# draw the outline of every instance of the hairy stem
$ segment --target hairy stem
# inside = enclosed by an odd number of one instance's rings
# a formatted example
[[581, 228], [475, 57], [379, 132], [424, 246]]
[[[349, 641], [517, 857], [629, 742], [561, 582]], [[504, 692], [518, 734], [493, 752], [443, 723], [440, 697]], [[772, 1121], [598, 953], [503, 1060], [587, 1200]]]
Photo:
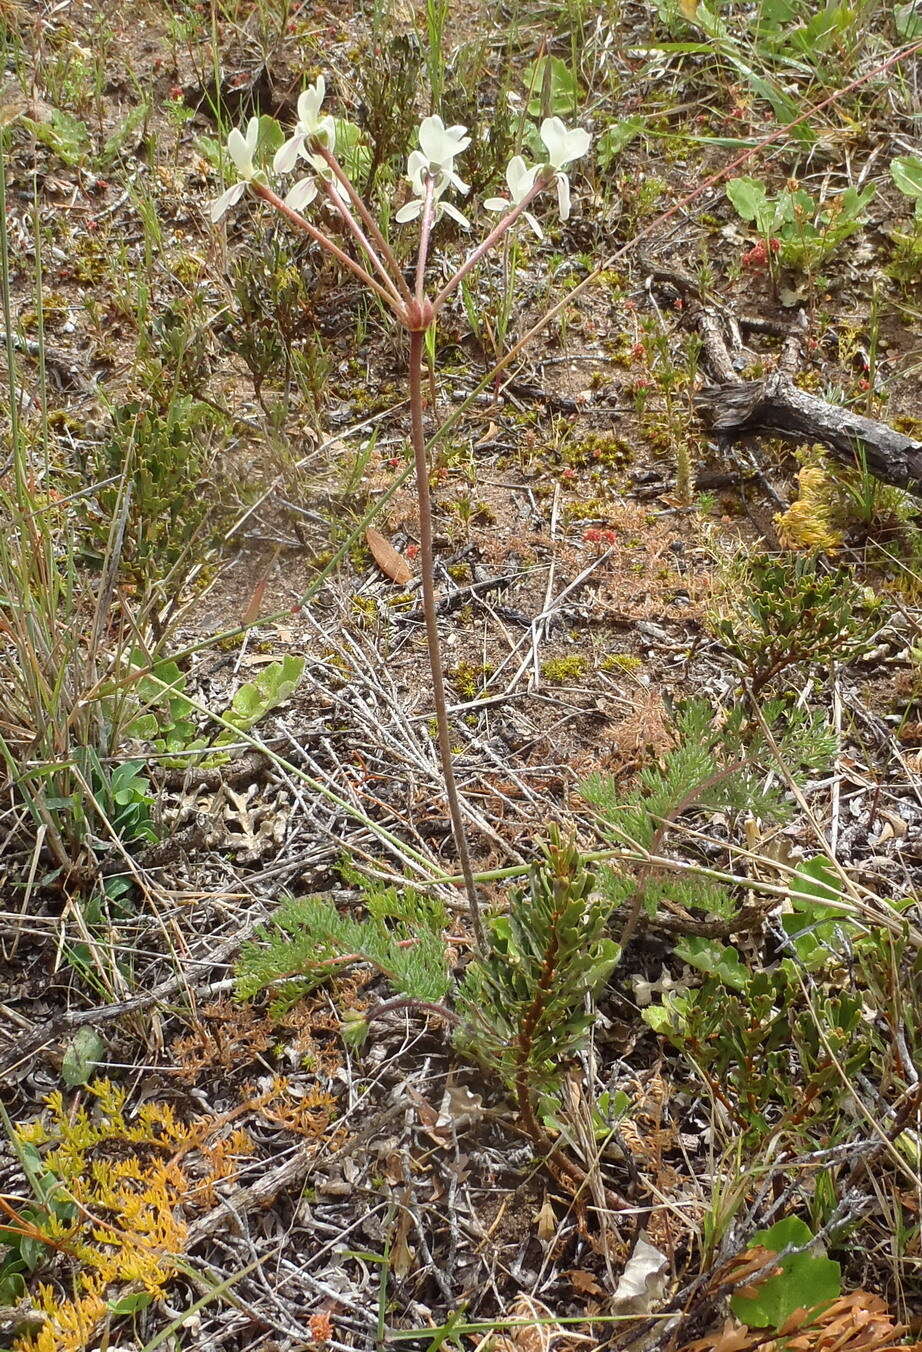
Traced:
[[471, 920], [477, 944], [482, 953], [486, 948], [480, 913], [479, 900], [473, 875], [464, 824], [454, 776], [450, 733], [435, 598], [431, 508], [428, 465], [423, 427], [422, 369], [424, 334], [422, 330], [411, 330], [409, 334], [410, 349], [409, 371], [412, 437], [420, 521], [420, 567], [427, 641], [431, 671], [440, 756], [454, 838], [469, 904]]
[[402, 321], [402, 313], [400, 304], [396, 297], [379, 284], [364, 267], [341, 249], [327, 236], [290, 207], [271, 188], [257, 181], [253, 181], [250, 186], [253, 192], [271, 205], [292, 225], [306, 234], [333, 256], [345, 267], [352, 272], [371, 290], [384, 300], [391, 309]]
[[[316, 149], [348, 193], [353, 206], [358, 213], [382, 257], [389, 267], [403, 300], [411, 300], [411, 293], [404, 277], [399, 263], [373, 215], [332, 152], [327, 147], [318, 145]], [[371, 187], [368, 181], [366, 192]]]
[[338, 194], [331, 180], [323, 179], [322, 183], [328, 200], [339, 215], [381, 278], [385, 288], [392, 296], [395, 301], [399, 302], [401, 298], [396, 286], [384, 264], [347, 205]]

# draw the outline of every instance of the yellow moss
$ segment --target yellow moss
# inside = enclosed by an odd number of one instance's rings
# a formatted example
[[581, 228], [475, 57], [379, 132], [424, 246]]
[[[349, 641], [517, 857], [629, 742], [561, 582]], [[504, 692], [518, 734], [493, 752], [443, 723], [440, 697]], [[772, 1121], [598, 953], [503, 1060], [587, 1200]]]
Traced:
[[[147, 1101], [126, 1117], [126, 1090], [104, 1078], [86, 1086], [90, 1104], [69, 1105], [59, 1090], [48, 1096], [44, 1118], [16, 1126], [18, 1142], [41, 1155], [38, 1167], [48, 1188], [39, 1227], [50, 1242], [46, 1270], [53, 1268], [57, 1252], [66, 1255], [68, 1276], [59, 1272], [57, 1284], [35, 1282], [28, 1294], [46, 1321], [37, 1333], [24, 1334], [12, 1344], [14, 1352], [78, 1352], [91, 1342], [110, 1307], [106, 1301], [129, 1290], [160, 1297], [177, 1271], [176, 1257], [184, 1252], [189, 1232], [183, 1209], [217, 1204], [214, 1182], [237, 1173], [240, 1157], [252, 1154], [253, 1142], [242, 1128], [226, 1131], [231, 1114], [182, 1122], [168, 1103]], [[279, 1077], [265, 1093], [247, 1100], [237, 1111], [257, 1111], [297, 1133], [314, 1136], [326, 1127], [335, 1112], [335, 1100], [323, 1093], [302, 1098], [290, 1093], [286, 1081]], [[186, 1155], [195, 1157], [195, 1182], [182, 1167]]]
[[641, 669], [644, 664], [641, 658], [631, 654], [621, 653], [606, 654], [601, 663], [601, 670], [605, 672], [622, 671], [631, 672]]
[[35, 1310], [46, 1317], [46, 1322], [37, 1335], [14, 1339], [12, 1346], [15, 1352], [81, 1352], [92, 1338], [95, 1329], [107, 1310], [102, 1284], [98, 1279], [89, 1284], [84, 1293], [69, 1301], [62, 1301], [58, 1292], [48, 1284], [40, 1284], [34, 1296]]
[[786, 548], [810, 551], [831, 551], [841, 547], [844, 538], [835, 523], [833, 496], [833, 487], [820, 466], [809, 466], [802, 469], [798, 476], [798, 498], [784, 513], [776, 515], [775, 522], [781, 544]]
[[16, 1125], [16, 1132], [18, 1139], [24, 1143], [39, 1146], [47, 1143], [50, 1138], [44, 1124], [40, 1118], [33, 1121]]
[[553, 684], [564, 684], [570, 681], [577, 680], [585, 676], [587, 668], [587, 662], [583, 656], [575, 654], [548, 659], [541, 664], [541, 673], [545, 680]]

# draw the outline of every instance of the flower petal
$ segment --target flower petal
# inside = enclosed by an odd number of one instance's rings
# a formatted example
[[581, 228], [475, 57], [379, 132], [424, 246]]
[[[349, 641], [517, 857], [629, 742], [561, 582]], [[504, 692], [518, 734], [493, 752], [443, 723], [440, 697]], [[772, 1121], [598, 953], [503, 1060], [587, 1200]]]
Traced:
[[592, 140], [591, 134], [583, 128], [573, 128], [569, 134], [569, 164], [583, 157], [588, 153]]
[[439, 202], [439, 212], [443, 211], [465, 229], [470, 229], [470, 221], [448, 201]]
[[325, 79], [321, 75], [315, 82], [300, 94], [297, 104], [297, 114], [298, 118], [296, 132], [306, 139], [314, 140], [330, 148], [334, 148], [336, 136], [335, 119], [329, 115], [321, 117], [320, 110], [325, 94]]
[[319, 119], [319, 111], [325, 95], [325, 80], [321, 74], [315, 82], [301, 93], [298, 99], [297, 106], [298, 120], [308, 129], [312, 130]]
[[305, 176], [296, 182], [289, 191], [284, 200], [286, 205], [293, 210], [300, 212], [306, 206], [316, 198], [318, 190], [316, 182], [312, 176]]
[[439, 115], [432, 115], [422, 120], [418, 133], [419, 143], [422, 151], [431, 164], [448, 167], [457, 155], [470, 144], [470, 138], [465, 135], [467, 129], [459, 124], [446, 129]]
[[482, 206], [489, 211], [504, 211], [510, 208], [513, 204], [510, 200], [502, 197], [494, 197], [483, 200]]
[[274, 172], [278, 174], [285, 174], [291, 172], [295, 166], [299, 155], [304, 149], [304, 139], [303, 135], [296, 133], [281, 145], [276, 152], [273, 161]]
[[548, 162], [554, 169], [564, 169], [570, 163], [586, 154], [591, 143], [591, 135], [581, 128], [567, 129], [560, 117], [545, 118], [540, 127], [540, 137], [548, 151]]
[[514, 201], [518, 206], [533, 189], [541, 166], [535, 165], [527, 168], [522, 161], [522, 171], [516, 180], [514, 186], [510, 185], [511, 194]]
[[245, 137], [245, 142], [252, 156], [256, 149], [258, 144], [260, 126], [260, 118], [254, 117], [248, 121]]
[[567, 132], [565, 125], [557, 116], [543, 119], [540, 129], [540, 138], [547, 149], [549, 162], [554, 168], [562, 165], [566, 146]]
[[524, 218], [539, 239], [544, 239], [544, 234], [543, 230], [535, 216], [528, 210], [523, 213]]
[[467, 134], [467, 128], [459, 123], [446, 129], [446, 135], [453, 146], [452, 155], [455, 157], [464, 151], [471, 144], [471, 138]]
[[445, 134], [445, 128], [441, 118], [437, 115], [431, 115], [421, 122], [418, 133], [418, 137], [421, 150], [429, 162], [439, 164], [446, 158], [452, 158], [450, 146]]
[[209, 204], [209, 216], [213, 223], [217, 223], [223, 216], [230, 206], [234, 205], [241, 199], [246, 187], [246, 183], [241, 181], [232, 185], [216, 199]]
[[346, 188], [334, 174], [332, 169], [323, 156], [315, 153], [309, 153], [305, 157], [315, 170], [319, 178], [326, 184], [330, 185], [338, 198], [342, 201], [348, 201], [348, 192]]
[[571, 203], [569, 177], [564, 173], [558, 173], [556, 178], [558, 203], [560, 218], [563, 222], [569, 219]]
[[420, 214], [424, 205], [422, 199], [413, 199], [407, 203], [396, 212], [395, 219], [398, 223], [405, 223], [417, 218]]
[[[253, 170], [252, 149], [247, 140], [237, 128], [232, 128], [228, 136], [227, 143], [227, 151], [239, 174], [243, 177], [250, 175]], [[248, 127], [247, 135], [253, 123], [254, 118]]]
[[528, 172], [524, 159], [520, 154], [511, 158], [507, 166], [505, 177], [511, 196], [515, 200], [519, 185]]

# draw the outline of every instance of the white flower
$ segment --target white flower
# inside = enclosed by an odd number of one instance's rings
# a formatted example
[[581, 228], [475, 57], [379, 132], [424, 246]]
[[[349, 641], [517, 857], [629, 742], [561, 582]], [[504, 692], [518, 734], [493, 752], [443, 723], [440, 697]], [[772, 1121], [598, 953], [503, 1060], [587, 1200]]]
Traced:
[[470, 144], [470, 137], [465, 134], [467, 130], [464, 126], [456, 125], [446, 128], [441, 118], [436, 114], [424, 119], [420, 125], [418, 136], [421, 150], [431, 164], [446, 167]]
[[415, 163], [420, 173], [425, 169], [438, 180], [442, 177], [462, 194], [466, 194], [470, 189], [455, 172], [454, 159], [471, 143], [464, 126], [456, 125], [446, 128], [438, 115], [430, 115], [420, 125], [418, 135], [421, 150], [412, 152], [408, 162], [408, 176], [413, 180]]
[[548, 164], [557, 171], [566, 169], [570, 163], [586, 154], [591, 143], [591, 135], [582, 128], [568, 129], [560, 118], [555, 116], [543, 120], [540, 130], [540, 137], [549, 152]]
[[[444, 212], [466, 229], [470, 228], [470, 221], [450, 203], [441, 199], [450, 185], [465, 193], [469, 188], [454, 174], [452, 158], [448, 157], [441, 163], [431, 160], [425, 151], [417, 150], [410, 153], [407, 164], [407, 177], [415, 196], [397, 211], [395, 218], [398, 223], [405, 223], [419, 217], [424, 207], [427, 183], [431, 178], [433, 185], [434, 220], [438, 221]], [[457, 132], [463, 133], [464, 128], [458, 127], [444, 129], [438, 117], [426, 119], [420, 129], [421, 142], [426, 123], [437, 122], [442, 132], [448, 137]], [[431, 137], [427, 135], [427, 141], [430, 149], [441, 149], [440, 145]], [[460, 138], [464, 140], [460, 148], [469, 143], [469, 138]], [[458, 138], [454, 138], [452, 144], [458, 144]]]
[[297, 181], [290, 189], [284, 200], [286, 205], [294, 211], [301, 212], [317, 195], [318, 189], [315, 179], [309, 175]]
[[320, 110], [325, 94], [325, 80], [321, 75], [314, 83], [300, 94], [297, 104], [297, 121], [294, 133], [276, 152], [273, 163], [275, 173], [288, 173], [294, 168], [298, 157], [309, 158], [309, 143], [318, 143], [332, 149], [335, 145], [335, 119], [331, 115], [320, 116]]
[[[510, 160], [506, 172], [506, 180], [510, 194], [509, 198], [495, 197], [487, 199], [483, 202], [483, 206], [490, 211], [507, 211], [521, 203], [534, 186], [540, 166], [527, 167], [523, 158], [517, 155]], [[533, 214], [527, 211], [522, 214], [539, 238], [544, 237], [541, 228]]]
[[566, 221], [570, 213], [570, 190], [569, 177], [565, 171], [569, 164], [586, 154], [591, 143], [591, 135], [582, 128], [567, 129], [560, 117], [545, 118], [540, 127], [540, 137], [548, 151], [548, 166], [555, 171], [560, 219]]
[[245, 136], [236, 127], [229, 132], [227, 143], [227, 151], [238, 173], [238, 180], [209, 205], [209, 212], [212, 222], [218, 222], [230, 206], [235, 205], [243, 195], [247, 185], [255, 176], [254, 156], [259, 136], [259, 118], [251, 118], [248, 123]]

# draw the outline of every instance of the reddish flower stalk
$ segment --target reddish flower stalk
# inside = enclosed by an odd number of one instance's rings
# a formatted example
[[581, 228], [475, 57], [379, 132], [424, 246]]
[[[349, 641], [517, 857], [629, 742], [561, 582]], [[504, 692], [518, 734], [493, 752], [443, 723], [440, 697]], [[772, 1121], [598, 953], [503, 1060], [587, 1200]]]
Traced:
[[[486, 944], [454, 770], [435, 593], [432, 514], [423, 419], [423, 361], [425, 337], [438, 312], [473, 268], [494, 248], [542, 190], [562, 175], [550, 164], [536, 174], [535, 182], [521, 201], [514, 204], [432, 300], [425, 295], [425, 278], [433, 226], [444, 208], [438, 202], [452, 169], [437, 159], [420, 175], [421, 225], [413, 291], [409, 287], [397, 259], [371, 213], [321, 135], [306, 136], [305, 143], [311, 155], [322, 158], [333, 178], [321, 176], [325, 194], [367, 259], [367, 266], [355, 259], [272, 190], [254, 170], [255, 135], [247, 142], [238, 134], [235, 160], [253, 192], [330, 254], [388, 306], [409, 337], [409, 383], [411, 431], [420, 522], [420, 577], [439, 751], [454, 839], [468, 900], [472, 927], [479, 948]], [[575, 154], [583, 154], [589, 140], [586, 133], [567, 133], [558, 118], [554, 144], [560, 146], [562, 137], [585, 138], [585, 146]], [[316, 103], [306, 114], [317, 120], [321, 95], [314, 91]], [[346, 190], [348, 204], [337, 192], [334, 179]], [[463, 133], [464, 128], [452, 128], [446, 136]]]

